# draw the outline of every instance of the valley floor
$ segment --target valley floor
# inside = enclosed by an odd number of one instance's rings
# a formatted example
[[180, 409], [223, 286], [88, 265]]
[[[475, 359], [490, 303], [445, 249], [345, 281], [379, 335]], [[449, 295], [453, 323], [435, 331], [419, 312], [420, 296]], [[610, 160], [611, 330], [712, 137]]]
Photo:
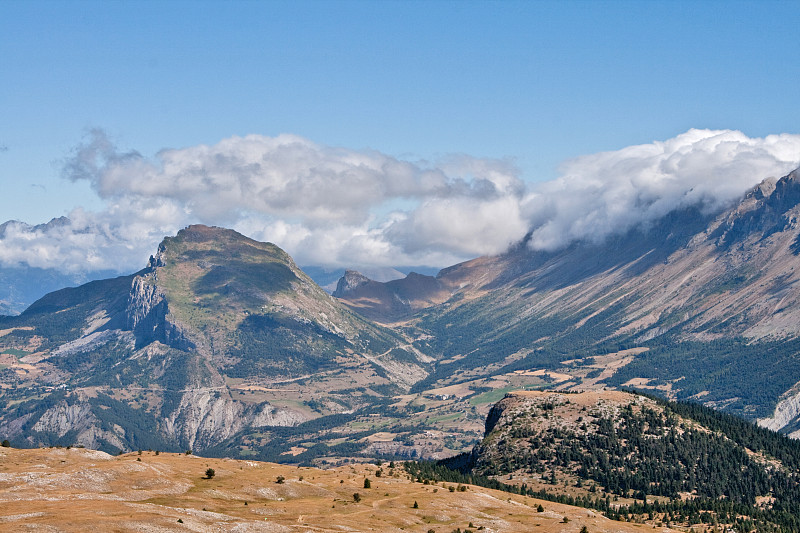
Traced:
[[[209, 532], [319, 532], [334, 531], [429, 532], [449, 533], [457, 529], [492, 532], [540, 531], [545, 532], [579, 532], [584, 525], [591, 532], [654, 531], [652, 526], [611, 521], [593, 511], [468, 485], [464, 491], [449, 491], [449, 484], [429, 485], [412, 482], [401, 467], [390, 469], [389, 465], [353, 464], [324, 470], [250, 461], [205, 458], [190, 455], [147, 451], [116, 456], [80, 448], [16, 449], [0, 447], [0, 528], [11, 531], [81, 532], [86, 531], [151, 532], [182, 531]], [[211, 467], [216, 475], [209, 479], [204, 474]]]

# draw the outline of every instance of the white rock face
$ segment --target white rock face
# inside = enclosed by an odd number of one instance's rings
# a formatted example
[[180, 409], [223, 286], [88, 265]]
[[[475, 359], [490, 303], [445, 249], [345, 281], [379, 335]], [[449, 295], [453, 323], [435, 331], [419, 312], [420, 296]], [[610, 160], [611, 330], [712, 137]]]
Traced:
[[263, 407], [257, 413], [243, 404], [228, 397], [227, 393], [210, 388], [186, 390], [178, 408], [163, 423], [163, 428], [166, 434], [175, 439], [186, 442], [192, 448], [200, 449], [221, 442], [247, 427], [280, 426], [290, 426], [305, 421], [305, 417], [293, 411], [275, 408], [268, 405]]
[[59, 437], [63, 436], [69, 431], [74, 429], [81, 430], [87, 429], [98, 421], [91, 411], [90, 404], [80, 403], [69, 405], [64, 401], [52, 408], [47, 410], [39, 419], [33, 427], [34, 431], [56, 433]]
[[151, 272], [144, 275], [134, 277], [131, 288], [126, 309], [127, 321], [127, 325], [130, 330], [135, 330], [136, 327], [143, 322], [153, 309], [164, 301], [164, 295], [155, 282], [155, 272]]
[[[777, 405], [774, 412], [773, 417], [758, 419], [757, 424], [762, 427], [775, 431], [779, 431], [788, 425], [800, 415], [800, 391], [780, 401]], [[797, 431], [789, 436], [793, 438], [798, 438]]]
[[81, 402], [70, 405], [63, 401], [45, 412], [33, 426], [33, 431], [54, 433], [61, 437], [71, 431], [78, 431], [74, 444], [84, 446], [88, 448], [100, 447], [102, 439], [121, 449], [125, 448], [122, 439], [123, 435], [117, 435], [111, 432], [101, 430], [99, 421], [92, 412], [90, 404]]
[[66, 356], [74, 353], [90, 351], [104, 344], [117, 338], [122, 338], [131, 345], [133, 345], [133, 335], [129, 332], [124, 332], [120, 330], [105, 330], [92, 333], [78, 339], [66, 343], [60, 346], [52, 352], [52, 356]]
[[[247, 427], [293, 426], [308, 420], [302, 413], [265, 404], [255, 407], [236, 401], [227, 396], [227, 392], [213, 388], [203, 388], [183, 391], [182, 399], [176, 411], [162, 421], [161, 428], [166, 437], [186, 444], [192, 449], [200, 450], [229, 438]], [[32, 427], [33, 431], [54, 434], [61, 437], [73, 431], [77, 433], [72, 444], [98, 449], [107, 443], [120, 449], [127, 449], [124, 429], [118, 426], [105, 431], [100, 420], [93, 414], [91, 404], [82, 400], [72, 404], [62, 401], [43, 413]], [[26, 416], [16, 420], [16, 424], [8, 424], [0, 427], [3, 435], [17, 436], [21, 431], [21, 425], [30, 418]]]
[[264, 405], [260, 412], [254, 417], [250, 425], [254, 427], [279, 426], [294, 426], [306, 421], [306, 417], [295, 411], [279, 408], [269, 405]]

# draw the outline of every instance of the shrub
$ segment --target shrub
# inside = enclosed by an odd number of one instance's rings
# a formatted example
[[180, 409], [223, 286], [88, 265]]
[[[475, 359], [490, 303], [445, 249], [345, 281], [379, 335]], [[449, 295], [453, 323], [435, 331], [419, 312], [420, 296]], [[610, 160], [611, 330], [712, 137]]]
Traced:
[[5, 441], [4, 439], [0, 445], [0, 446], [8, 448], [11, 447], [9, 440], [5, 439]]
[[277, 475], [276, 483], [279, 484], [283, 484], [285, 480], [285, 477], [281, 475], [279, 475], [278, 477]]
[[207, 479], [212, 479], [215, 475], [215, 471], [213, 468], [209, 468], [205, 471], [205, 475]]
[[353, 496], [353, 501], [357, 503], [361, 501], [361, 497], [359, 493], [354, 493]]
[[367, 489], [371, 488], [371, 483], [369, 479], [367, 478], [364, 479], [363, 488]]
[[415, 500], [413, 504], [412, 508], [417, 509], [419, 508], [418, 502]]

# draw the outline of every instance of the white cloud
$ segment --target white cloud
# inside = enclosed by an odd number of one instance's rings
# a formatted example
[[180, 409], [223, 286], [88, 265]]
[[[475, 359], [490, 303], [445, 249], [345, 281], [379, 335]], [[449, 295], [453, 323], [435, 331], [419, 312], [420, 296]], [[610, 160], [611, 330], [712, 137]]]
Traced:
[[531, 231], [534, 249], [554, 249], [576, 240], [600, 241], [608, 235], [646, 224], [677, 208], [698, 203], [708, 210], [720, 209], [767, 176], [781, 177], [800, 164], [800, 135], [749, 138], [738, 131], [691, 130], [670, 140], [584, 156], [564, 163], [559, 179], [526, 187], [511, 162], [456, 155], [434, 163], [405, 161], [374, 151], [359, 151], [321, 145], [295, 135], [230, 137], [214, 145], [164, 150], [149, 159], [136, 152], [120, 152], [101, 131], [93, 131], [88, 141], [77, 148], [63, 168], [67, 179], [88, 182], [107, 205], [100, 213], [76, 209], [69, 215], [70, 223], [45, 227], [10, 224], [0, 236], [0, 264], [26, 264], [75, 272], [108, 269], [130, 272], [142, 267], [161, 239], [194, 222], [232, 227], [253, 238], [274, 242], [291, 253], [299, 264], [396, 266], [401, 265], [445, 266], [477, 255], [499, 253]]
[[309, 224], [356, 223], [368, 219], [371, 208], [393, 198], [421, 198], [483, 193], [487, 184], [492, 188], [495, 181], [507, 187], [506, 181], [518, 181], [514, 176], [483, 176], [467, 182], [458, 176], [446, 175], [440, 168], [420, 166], [373, 151], [359, 151], [323, 146], [294, 135], [230, 137], [213, 146], [202, 145], [183, 149], [162, 150], [152, 161], [135, 152], [119, 154], [101, 131], [93, 131], [91, 141], [80, 146], [65, 169], [67, 177], [74, 180], [87, 180], [102, 198], [112, 199], [130, 195], [173, 199], [182, 203], [201, 219], [216, 220], [234, 215], [241, 210], [281, 217], [300, 217]]
[[740, 132], [727, 130], [718, 131], [693, 129], [666, 141], [628, 147], [620, 150], [583, 156], [563, 163], [559, 179], [538, 185], [523, 202], [523, 211], [533, 230], [531, 246], [536, 249], [556, 249], [576, 240], [600, 241], [606, 237], [655, 220], [675, 209], [692, 205], [701, 205], [706, 211], [713, 212], [726, 206], [767, 177], [781, 177], [800, 165], [800, 135], [773, 135], [763, 138], [749, 138]]

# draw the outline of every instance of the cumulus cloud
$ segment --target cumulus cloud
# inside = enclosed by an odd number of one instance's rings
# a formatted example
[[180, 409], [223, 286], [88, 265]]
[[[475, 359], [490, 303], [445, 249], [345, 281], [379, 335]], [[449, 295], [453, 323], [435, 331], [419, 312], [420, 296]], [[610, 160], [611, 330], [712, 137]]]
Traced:
[[[498, 253], [525, 234], [519, 219], [505, 229], [494, 215], [481, 222], [478, 216], [484, 203], [500, 202], [517, 206], [525, 187], [508, 161], [478, 159], [463, 155], [451, 156], [439, 163], [405, 161], [371, 150], [358, 151], [321, 145], [295, 135], [231, 137], [214, 145], [164, 150], [149, 159], [135, 151], [120, 151], [102, 130], [93, 130], [64, 163], [63, 175], [67, 180], [88, 182], [108, 207], [94, 214], [77, 209], [59, 232], [19, 225], [0, 242], [0, 261], [77, 270], [94, 269], [105, 259], [104, 267], [125, 271], [140, 266], [162, 238], [189, 224], [202, 223], [232, 227], [256, 239], [273, 241], [288, 250], [300, 264], [347, 265], [445, 265], [475, 255], [465, 241], [477, 242], [483, 236], [494, 245], [480, 247], [481, 252]], [[440, 224], [442, 233], [452, 236], [460, 232], [460, 241], [437, 238], [435, 228], [428, 228], [416, 239], [406, 230], [418, 209], [432, 223]], [[435, 215], [436, 205], [454, 214], [459, 204], [475, 207], [468, 226], [447, 227], [447, 221]], [[506, 232], [500, 243], [498, 231]]]
[[768, 177], [782, 177], [800, 165], [800, 135], [771, 135], [764, 138], [750, 138], [738, 131], [692, 130], [666, 141], [628, 147], [615, 151], [582, 156], [566, 162], [562, 165], [559, 179], [536, 186], [522, 202], [523, 215], [533, 231], [530, 243], [534, 249], [554, 250], [576, 240], [599, 242], [609, 235], [644, 226], [674, 210], [691, 205], [698, 205], [707, 212], [717, 211], [729, 205], [746, 191]]
[[101, 271], [131, 272], [143, 267], [149, 254], [154, 253], [156, 244], [166, 235], [174, 234], [181, 226], [180, 207], [164, 201], [132, 198], [109, 205], [104, 212], [94, 213], [78, 208], [71, 211], [66, 218], [56, 219], [50, 223], [33, 226], [14, 220], [0, 226], [0, 266], [16, 266], [25, 265], [41, 268], [53, 268], [63, 272], [74, 274]]
[[76, 208], [65, 223], [34, 227], [15, 223], [0, 231], [0, 264], [24, 264], [70, 271], [115, 270], [127, 273], [143, 266], [162, 238], [193, 222], [232, 227], [256, 239], [274, 242], [292, 254], [300, 264], [335, 266], [365, 265], [388, 266], [411, 265], [444, 266], [479, 255], [500, 253], [531, 230], [533, 248], [551, 250], [577, 240], [601, 241], [608, 235], [646, 224], [677, 208], [697, 204], [710, 211], [720, 210], [767, 176], [781, 177], [800, 164], [800, 136], [784, 134], [752, 139], [737, 131], [691, 130], [670, 140], [579, 157], [564, 163], [557, 180], [527, 186], [511, 162], [454, 155], [435, 162], [402, 160], [376, 151], [328, 147], [294, 135], [230, 137], [214, 145], [164, 150], [149, 158], [134, 151], [121, 151], [100, 131], [93, 131], [64, 164], [65, 179], [88, 182], [107, 205], [100, 213]]
[[420, 165], [397, 159], [375, 151], [359, 151], [324, 146], [295, 135], [230, 137], [213, 146], [203, 145], [181, 149], [163, 150], [150, 161], [136, 152], [118, 153], [102, 131], [94, 130], [89, 141], [76, 149], [74, 156], [65, 167], [65, 177], [76, 181], [85, 179], [102, 198], [113, 199], [131, 195], [177, 200], [202, 219], [214, 220], [234, 216], [242, 210], [280, 217], [301, 218], [308, 224], [359, 223], [368, 218], [372, 208], [390, 199], [402, 198], [416, 200], [429, 197], [480, 196], [502, 192], [522, 184], [509, 168], [500, 168], [491, 162], [465, 161], [462, 166], [484, 167], [485, 172], [468, 180], [440, 168]]

